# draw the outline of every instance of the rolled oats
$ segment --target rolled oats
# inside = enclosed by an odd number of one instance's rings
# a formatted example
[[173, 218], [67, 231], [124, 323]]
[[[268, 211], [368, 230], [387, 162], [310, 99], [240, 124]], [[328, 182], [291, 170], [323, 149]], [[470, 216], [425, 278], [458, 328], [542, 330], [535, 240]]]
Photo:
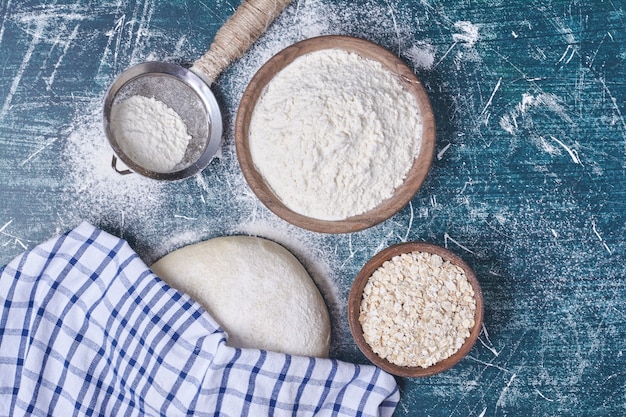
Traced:
[[365, 340], [376, 354], [399, 366], [421, 367], [426, 368], [447, 358], [460, 349], [474, 324], [474, 317], [476, 306], [473, 289], [467, 278], [463, 269], [443, 259], [439, 255], [416, 251], [399, 255], [385, 262], [371, 276], [365, 286], [360, 309], [359, 321], [362, 327]]

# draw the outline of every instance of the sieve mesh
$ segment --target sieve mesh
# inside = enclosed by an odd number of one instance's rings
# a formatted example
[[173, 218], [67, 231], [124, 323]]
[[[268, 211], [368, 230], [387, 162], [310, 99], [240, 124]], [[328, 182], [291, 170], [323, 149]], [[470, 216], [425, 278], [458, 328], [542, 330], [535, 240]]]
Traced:
[[[133, 96], [138, 95], [159, 100], [176, 112], [184, 122], [187, 130], [187, 134], [192, 137], [183, 158], [172, 171], [180, 171], [190, 166], [200, 159], [206, 149], [209, 139], [210, 119], [203, 102], [196, 92], [184, 82], [170, 75], [162, 73], [146, 73], [133, 78], [124, 84], [114, 96], [112, 107]], [[119, 145], [115, 137], [111, 138]]]
[[[228, 21], [220, 28], [209, 51], [188, 70], [173, 64], [152, 62], [137, 65], [122, 73], [112, 85], [107, 94], [104, 107], [104, 123], [107, 136], [114, 150], [126, 164], [143, 175], [157, 179], [181, 179], [201, 171], [216, 153], [221, 142], [222, 126], [221, 115], [216, 101], [209, 87], [216, 77], [231, 63], [242, 55], [258, 38], [292, 0], [245, 0]], [[187, 134], [192, 137], [183, 160], [171, 172], [157, 173], [145, 169], [123, 154], [109, 126], [111, 109], [116, 104], [133, 95], [140, 95], [161, 101], [179, 115], [187, 127]], [[118, 171], [113, 158], [112, 167]]]

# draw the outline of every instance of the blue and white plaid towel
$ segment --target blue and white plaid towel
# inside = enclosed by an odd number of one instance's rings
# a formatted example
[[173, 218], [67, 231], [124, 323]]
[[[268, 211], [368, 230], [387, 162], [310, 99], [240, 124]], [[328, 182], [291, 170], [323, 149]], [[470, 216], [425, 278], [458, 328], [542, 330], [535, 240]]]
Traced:
[[127, 243], [84, 222], [75, 229], [25, 253], [0, 270], [0, 416], [36, 415], [172, 416], [187, 415], [210, 416], [324, 415], [333, 416], [390, 416], [398, 405], [399, 393], [394, 378], [373, 366], [361, 366], [329, 359], [299, 357], [253, 349], [238, 349], [227, 346], [225, 333], [201, 306], [185, 295], [171, 288], [152, 273]]

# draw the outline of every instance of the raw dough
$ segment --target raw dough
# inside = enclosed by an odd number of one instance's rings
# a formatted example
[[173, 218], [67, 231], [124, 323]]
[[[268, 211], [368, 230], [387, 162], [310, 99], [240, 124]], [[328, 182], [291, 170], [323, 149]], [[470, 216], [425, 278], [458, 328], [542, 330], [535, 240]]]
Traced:
[[261, 238], [245, 236], [230, 236], [217, 238], [184, 247], [167, 255], [152, 265], [153, 271], [171, 286], [188, 294], [203, 306], [228, 334], [228, 344], [233, 347], [262, 349], [302, 356], [328, 357], [330, 337], [330, 322], [327, 308], [315, 284], [299, 261], [288, 251], [277, 243]]

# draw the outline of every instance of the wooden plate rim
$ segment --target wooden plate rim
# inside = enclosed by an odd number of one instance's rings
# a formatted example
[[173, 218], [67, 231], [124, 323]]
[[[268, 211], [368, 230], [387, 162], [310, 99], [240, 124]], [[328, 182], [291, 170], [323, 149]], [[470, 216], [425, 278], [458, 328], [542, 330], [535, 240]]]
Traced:
[[[428, 243], [416, 242], [407, 242], [388, 247], [375, 255], [364, 265], [355, 278], [348, 297], [348, 319], [350, 330], [357, 345], [363, 354], [375, 365], [392, 374], [403, 377], [425, 377], [434, 375], [450, 369], [467, 355], [476, 342], [482, 328], [484, 312], [484, 302], [481, 288], [478, 280], [473, 270], [464, 260], [454, 253], [440, 246]], [[468, 338], [457, 352], [446, 359], [427, 368], [398, 366], [378, 356], [371, 348], [365, 340], [359, 318], [362, 295], [363, 290], [372, 273], [381, 266], [383, 262], [403, 253], [408, 253], [415, 251], [425, 252], [439, 255], [444, 259], [462, 268], [475, 293], [476, 307], [474, 318], [475, 323]]]
[[[388, 219], [402, 209], [415, 195], [425, 180], [433, 159], [435, 144], [435, 122], [429, 98], [422, 84], [417, 77], [401, 59], [383, 47], [370, 41], [355, 37], [339, 35], [328, 35], [308, 39], [294, 44], [284, 49], [275, 55], [262, 66], [253, 77], [242, 96], [235, 122], [235, 145], [238, 161], [243, 174], [251, 189], [263, 204], [275, 214], [290, 223], [308, 230], [324, 233], [350, 233], [368, 228]], [[394, 195], [368, 212], [337, 221], [320, 220], [299, 214], [286, 207], [274, 194], [254, 165], [248, 145], [248, 129], [253, 110], [265, 87], [275, 74], [299, 57], [308, 53], [325, 49], [343, 49], [378, 61], [398, 76], [403, 85], [416, 97], [422, 118], [422, 141], [420, 151], [403, 184], [395, 190]]]

